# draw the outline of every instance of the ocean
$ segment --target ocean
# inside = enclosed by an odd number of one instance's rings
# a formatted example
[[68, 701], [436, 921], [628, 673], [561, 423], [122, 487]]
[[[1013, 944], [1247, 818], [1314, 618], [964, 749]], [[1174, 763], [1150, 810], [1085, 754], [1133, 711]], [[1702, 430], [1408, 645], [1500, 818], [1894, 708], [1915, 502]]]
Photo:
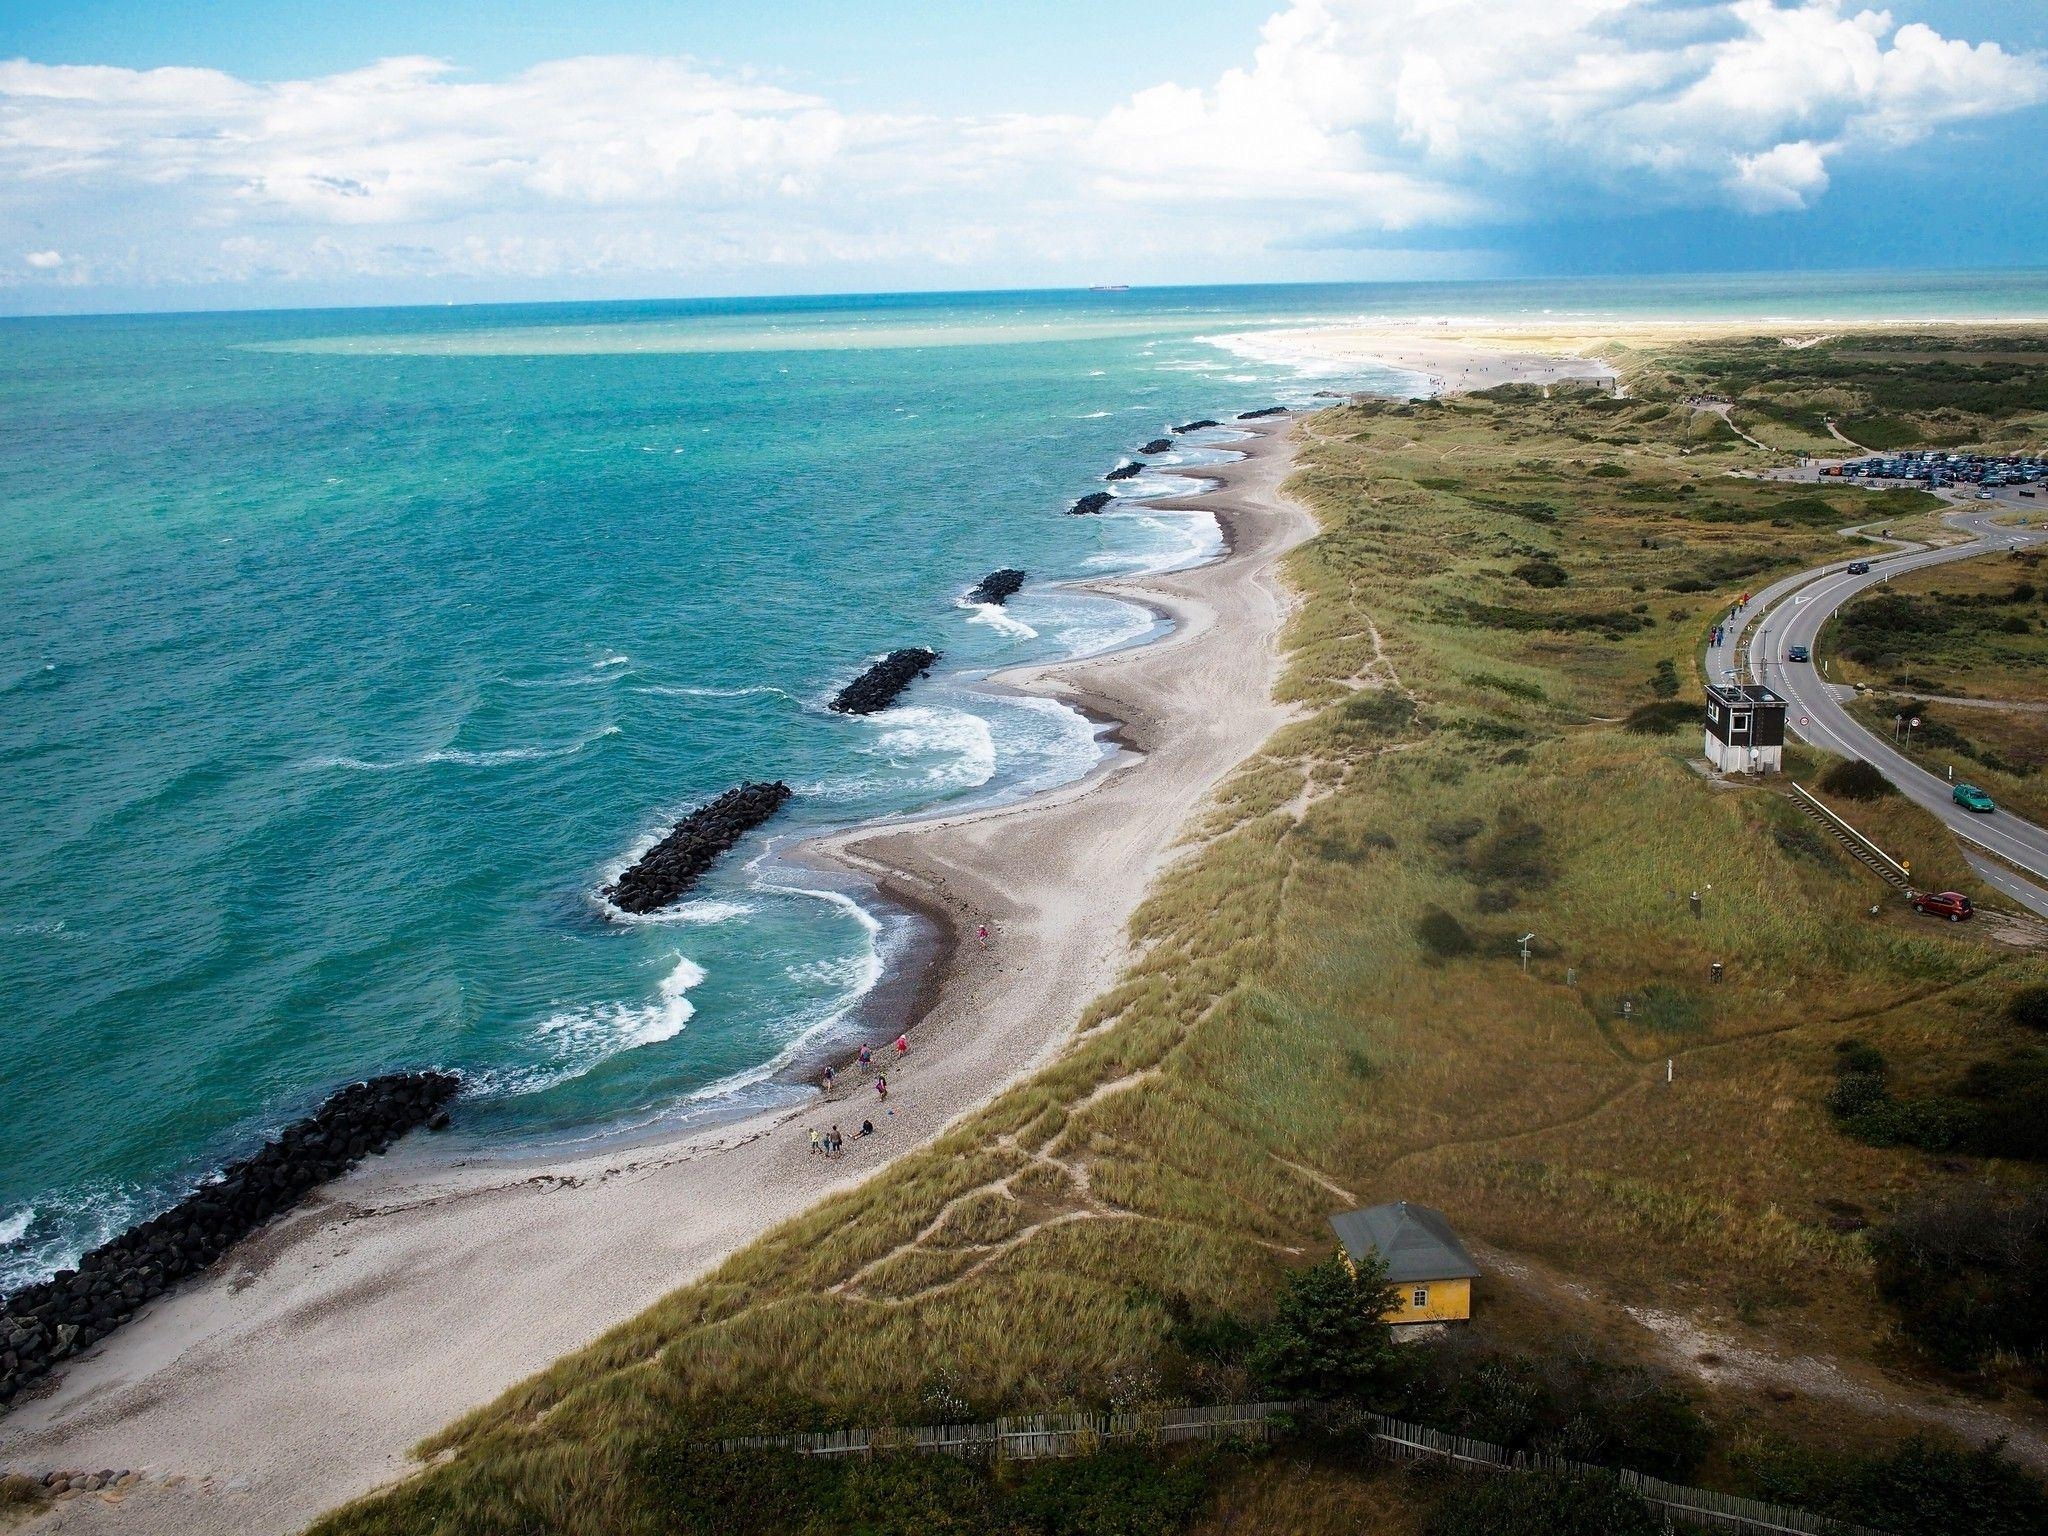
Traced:
[[[1110, 467], [1172, 423], [1347, 390], [1409, 392], [1415, 379], [1379, 369], [1304, 368], [1259, 348], [1260, 328], [1388, 315], [1998, 316], [2048, 314], [2048, 277], [1973, 275], [1205, 289], [0, 320], [0, 702], [0, 1292], [76, 1258], [347, 1081], [381, 1070], [450, 1066], [467, 1077], [454, 1138], [469, 1153], [646, 1133], [801, 1097], [791, 1064], [885, 1024], [862, 1005], [914, 940], [912, 919], [782, 857], [790, 841], [828, 828], [1026, 794], [1085, 774], [1109, 749], [1096, 726], [1065, 708], [976, 690], [992, 668], [1145, 642], [1158, 628], [1148, 611], [1059, 584], [1210, 559], [1220, 545], [1213, 519], [1147, 508], [1229, 453], [1227, 429], [1184, 437], [1094, 519], [1062, 515]], [[599, 890], [686, 809], [745, 779], [786, 779], [793, 804], [669, 912], [621, 922]], [[824, 702], [877, 653], [918, 643], [945, 653], [937, 675], [875, 718], [835, 716]], [[963, 601], [996, 566], [1023, 566], [1031, 582], [1003, 609]]]

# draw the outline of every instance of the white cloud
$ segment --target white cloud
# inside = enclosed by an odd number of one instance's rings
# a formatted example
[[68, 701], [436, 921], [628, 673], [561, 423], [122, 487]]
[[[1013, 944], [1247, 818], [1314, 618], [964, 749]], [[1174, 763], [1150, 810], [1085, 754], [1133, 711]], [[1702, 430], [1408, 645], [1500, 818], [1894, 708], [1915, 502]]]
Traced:
[[434, 59], [396, 58], [323, 78], [262, 84], [215, 71], [0, 63], [0, 229], [61, 242], [0, 281], [282, 282], [362, 276], [732, 276], [765, 266], [830, 273], [868, 263], [964, 272], [1035, 264], [1049, 274], [1173, 253], [1186, 264], [1332, 240], [1643, 203], [1722, 203], [1747, 212], [1799, 210], [1823, 195], [1839, 162], [1888, 152], [1956, 123], [2048, 99], [2043, 61], [1824, 0], [1295, 0], [1268, 21], [1252, 58], [1208, 84], [1154, 83], [1096, 120], [1058, 113], [951, 118], [852, 111], [823, 96], [677, 58], [574, 57], [487, 82]]

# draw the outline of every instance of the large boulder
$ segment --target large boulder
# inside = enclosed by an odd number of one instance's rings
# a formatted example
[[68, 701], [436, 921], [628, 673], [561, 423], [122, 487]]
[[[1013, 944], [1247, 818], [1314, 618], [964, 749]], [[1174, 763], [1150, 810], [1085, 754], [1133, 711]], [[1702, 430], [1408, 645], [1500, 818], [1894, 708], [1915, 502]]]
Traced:
[[837, 712], [863, 715], [875, 713], [888, 706], [917, 678], [927, 674], [940, 657], [940, 653], [920, 646], [893, 651], [875, 663], [840, 691], [829, 706]]
[[779, 781], [743, 784], [688, 813], [670, 832], [603, 891], [617, 908], [636, 915], [654, 911], [680, 898], [726, 852], [744, 836], [774, 815], [793, 794], [789, 786]]
[[1021, 588], [1027, 577], [1022, 569], [1004, 568], [989, 573], [967, 594], [970, 602], [1000, 605]]
[[1133, 461], [1125, 461], [1104, 475], [1104, 480], [1113, 482], [1135, 478], [1143, 469], [1142, 465]]
[[166, 1210], [81, 1256], [76, 1269], [66, 1269], [0, 1298], [0, 1410], [58, 1364], [106, 1336], [174, 1282], [207, 1266], [241, 1239], [365, 1156], [382, 1151], [411, 1129], [445, 1118], [445, 1107], [462, 1085], [454, 1073], [426, 1071], [391, 1074], [346, 1086], [251, 1155], [229, 1164]]
[[1149, 441], [1138, 450], [1141, 454], [1149, 456], [1170, 452], [1175, 446], [1169, 437], [1159, 437]]

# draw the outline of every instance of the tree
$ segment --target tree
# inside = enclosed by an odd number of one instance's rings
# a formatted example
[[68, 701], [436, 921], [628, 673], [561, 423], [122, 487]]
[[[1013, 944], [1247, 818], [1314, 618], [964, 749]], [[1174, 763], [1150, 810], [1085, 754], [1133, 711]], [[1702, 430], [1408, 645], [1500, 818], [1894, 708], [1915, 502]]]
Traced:
[[1371, 1255], [1352, 1266], [1336, 1256], [1289, 1275], [1273, 1319], [1262, 1332], [1249, 1360], [1255, 1376], [1280, 1393], [1324, 1398], [1364, 1396], [1384, 1384], [1392, 1370], [1394, 1349], [1385, 1316], [1399, 1305], [1399, 1291], [1387, 1281], [1384, 1262]]

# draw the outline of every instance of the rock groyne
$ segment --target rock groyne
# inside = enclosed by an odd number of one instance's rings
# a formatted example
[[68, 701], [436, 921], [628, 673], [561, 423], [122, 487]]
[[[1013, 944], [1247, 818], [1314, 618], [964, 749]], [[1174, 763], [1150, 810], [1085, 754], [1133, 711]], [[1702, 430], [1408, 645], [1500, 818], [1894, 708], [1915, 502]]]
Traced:
[[1026, 574], [1022, 569], [1004, 568], [988, 573], [967, 595], [969, 602], [1001, 605], [1021, 588], [1026, 579]]
[[1172, 428], [1173, 433], [1182, 434], [1222, 425], [1218, 420], [1205, 418], [1186, 422]]
[[1150, 440], [1137, 451], [1142, 454], [1149, 456], [1170, 452], [1175, 446], [1169, 437], [1161, 437]]
[[884, 709], [917, 678], [928, 673], [941, 654], [922, 646], [893, 651], [875, 663], [839, 692], [829, 705], [836, 712], [867, 715]]
[[1068, 510], [1069, 515], [1089, 515], [1098, 514], [1115, 499], [1112, 493], [1104, 491], [1096, 491], [1083, 496], [1073, 503]]
[[453, 1073], [425, 1071], [385, 1075], [344, 1087], [251, 1156], [230, 1164], [171, 1208], [85, 1254], [76, 1266], [0, 1299], [0, 1409], [65, 1360], [100, 1340], [178, 1282], [207, 1268], [243, 1238], [293, 1206], [312, 1190], [421, 1125], [438, 1129], [448, 1124], [445, 1106], [461, 1086]]
[[1274, 405], [1238, 413], [1236, 419], [1241, 420], [1250, 420], [1287, 414], [1288, 407], [1281, 405]]
[[1113, 482], [1134, 478], [1142, 471], [1143, 465], [1133, 461], [1125, 461], [1104, 475], [1103, 480]]
[[690, 889], [717, 858], [729, 850], [746, 834], [774, 815], [793, 794], [789, 786], [779, 781], [742, 784], [688, 813], [672, 830], [602, 892], [618, 909], [640, 916], [670, 904]]

